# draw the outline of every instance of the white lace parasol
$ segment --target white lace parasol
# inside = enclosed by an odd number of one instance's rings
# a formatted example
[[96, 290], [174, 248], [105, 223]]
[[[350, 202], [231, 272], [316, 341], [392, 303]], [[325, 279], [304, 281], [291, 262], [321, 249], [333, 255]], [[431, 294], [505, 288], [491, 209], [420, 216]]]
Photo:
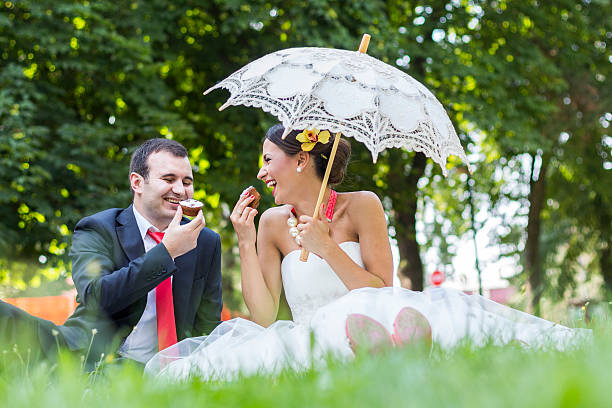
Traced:
[[451, 155], [456, 155], [469, 165], [463, 149], [451, 122], [442, 105], [427, 88], [407, 74], [362, 52], [323, 48], [292, 48], [271, 53], [250, 63], [209, 89], [204, 94], [218, 88], [228, 89], [232, 95], [219, 110], [231, 105], [241, 105], [258, 107], [276, 116], [282, 123], [288, 133], [292, 129], [325, 129], [352, 137], [368, 147], [375, 163], [379, 153], [389, 147], [402, 147], [424, 153], [441, 166], [442, 172], [446, 175], [446, 158]]

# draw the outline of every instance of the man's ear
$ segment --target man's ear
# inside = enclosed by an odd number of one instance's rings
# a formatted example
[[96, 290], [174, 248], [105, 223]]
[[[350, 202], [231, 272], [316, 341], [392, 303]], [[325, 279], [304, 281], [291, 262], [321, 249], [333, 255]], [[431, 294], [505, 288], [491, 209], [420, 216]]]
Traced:
[[145, 182], [144, 178], [139, 174], [135, 172], [131, 172], [133, 173], [130, 173], [130, 182], [131, 188], [134, 193], [138, 193], [142, 191], [142, 187]]

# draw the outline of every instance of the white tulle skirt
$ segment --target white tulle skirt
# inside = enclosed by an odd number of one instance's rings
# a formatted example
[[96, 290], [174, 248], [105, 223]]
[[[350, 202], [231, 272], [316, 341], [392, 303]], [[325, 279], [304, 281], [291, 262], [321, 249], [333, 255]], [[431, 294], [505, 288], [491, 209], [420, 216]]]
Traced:
[[527, 347], [565, 349], [579, 344], [591, 336], [590, 330], [568, 328], [502, 305], [476, 295], [468, 295], [452, 289], [437, 288], [416, 292], [401, 288], [365, 288], [354, 290], [331, 303], [321, 307], [314, 312], [309, 324], [297, 324], [291, 321], [278, 321], [266, 328], [241, 318], [223, 322], [208, 336], [187, 339], [155, 355], [146, 365], [145, 373], [173, 381], [198, 377], [205, 380], [228, 380], [259, 373], [274, 374], [286, 369], [299, 371], [324, 363], [328, 356], [342, 360], [354, 357], [345, 330], [345, 320], [350, 313], [361, 313], [378, 321], [392, 333], [395, 316], [404, 307], [409, 306], [421, 312], [431, 324], [433, 343], [444, 349], [451, 349], [464, 340], [478, 347], [489, 342], [501, 345], [515, 340]]

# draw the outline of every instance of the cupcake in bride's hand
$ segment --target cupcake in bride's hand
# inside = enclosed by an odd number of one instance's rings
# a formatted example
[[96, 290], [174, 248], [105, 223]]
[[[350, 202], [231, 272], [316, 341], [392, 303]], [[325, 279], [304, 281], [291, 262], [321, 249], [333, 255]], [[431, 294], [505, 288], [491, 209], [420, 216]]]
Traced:
[[248, 204], [248, 206], [254, 208], [252, 209], [257, 209], [258, 206], [260, 201], [261, 197], [260, 193], [252, 186], [249, 186], [244, 190], [243, 194], [249, 195], [253, 195], [255, 197], [254, 198], [251, 203]]
[[197, 200], [193, 199], [188, 199], [179, 202], [183, 212], [183, 214], [191, 217], [195, 217], [202, 208], [203, 207], [203, 203]]

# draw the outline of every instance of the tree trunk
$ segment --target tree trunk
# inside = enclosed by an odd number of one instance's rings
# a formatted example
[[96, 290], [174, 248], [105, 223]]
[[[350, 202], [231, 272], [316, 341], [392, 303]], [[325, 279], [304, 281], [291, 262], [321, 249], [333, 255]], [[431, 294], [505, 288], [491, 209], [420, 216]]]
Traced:
[[600, 267], [606, 288], [610, 294], [612, 291], [612, 244], [609, 238], [607, 244], [600, 252]]
[[599, 253], [599, 261], [601, 273], [604, 280], [605, 286], [609, 293], [612, 293], [612, 221], [608, 212], [602, 211], [600, 218], [600, 232], [601, 236], [600, 240], [603, 244], [601, 251]]
[[390, 153], [389, 158], [390, 169], [388, 177], [390, 196], [393, 202], [393, 210], [395, 221], [396, 236], [401, 260], [399, 269], [399, 273], [402, 286], [409, 287], [413, 290], [423, 290], [423, 280], [424, 274], [419, 245], [416, 239], [416, 215], [418, 199], [417, 194], [418, 189], [417, 184], [424, 173], [427, 160], [423, 153], [416, 153], [410, 170], [407, 176], [403, 168], [402, 152], [398, 150]]
[[535, 161], [537, 156], [532, 156], [532, 167], [530, 177], [530, 190], [528, 198], [530, 204], [528, 216], [527, 235], [524, 258], [525, 270], [528, 278], [526, 287], [528, 298], [527, 312], [535, 314], [540, 314], [540, 300], [542, 292], [542, 286], [543, 274], [540, 255], [541, 214], [546, 198], [546, 174], [550, 158], [547, 154], [543, 154], [541, 166], [537, 179], [534, 180]]

